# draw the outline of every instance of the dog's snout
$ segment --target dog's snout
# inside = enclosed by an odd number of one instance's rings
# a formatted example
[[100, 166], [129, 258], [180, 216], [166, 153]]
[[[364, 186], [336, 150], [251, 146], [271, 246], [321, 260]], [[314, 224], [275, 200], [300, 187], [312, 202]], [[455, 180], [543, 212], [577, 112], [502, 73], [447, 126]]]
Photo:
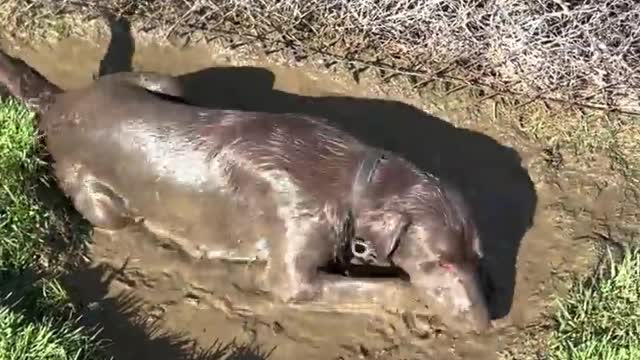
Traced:
[[487, 331], [493, 328], [493, 324], [486, 308], [483, 304], [475, 304], [472, 308], [468, 310], [466, 315], [466, 319], [471, 325], [473, 329], [477, 332], [482, 333]]

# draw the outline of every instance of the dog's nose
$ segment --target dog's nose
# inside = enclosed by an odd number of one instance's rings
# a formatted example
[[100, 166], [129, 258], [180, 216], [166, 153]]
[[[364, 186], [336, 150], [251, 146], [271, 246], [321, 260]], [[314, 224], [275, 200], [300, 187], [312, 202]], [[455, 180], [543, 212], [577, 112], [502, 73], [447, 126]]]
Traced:
[[467, 321], [470, 323], [472, 330], [478, 333], [483, 333], [491, 330], [494, 328], [494, 324], [484, 306], [480, 306], [483, 304], [474, 304], [476, 305], [467, 312]]
[[480, 335], [490, 332], [494, 329], [494, 325], [492, 321], [488, 320], [484, 321], [467, 317], [461, 317], [455, 323], [456, 331], [460, 331], [464, 333], [468, 333]]
[[495, 328], [494, 327], [493, 321], [489, 321], [483, 321], [479, 322], [476, 326], [476, 331], [480, 333], [483, 333], [491, 330]]

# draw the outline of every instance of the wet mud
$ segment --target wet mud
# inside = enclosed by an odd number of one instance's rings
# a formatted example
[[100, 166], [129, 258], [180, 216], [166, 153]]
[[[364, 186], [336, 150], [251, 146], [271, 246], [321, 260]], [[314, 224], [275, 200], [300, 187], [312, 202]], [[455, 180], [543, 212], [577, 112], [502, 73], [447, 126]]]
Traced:
[[[150, 39], [133, 39], [124, 32], [98, 33], [87, 39], [71, 38], [31, 46], [5, 37], [1, 47], [26, 60], [51, 80], [67, 89], [85, 86], [99, 73], [130, 69], [162, 72], [180, 76], [187, 88], [189, 101], [202, 106], [277, 112], [297, 112], [324, 116], [370, 143], [399, 152], [423, 168], [458, 184], [470, 201], [486, 248], [487, 266], [496, 283], [489, 295], [497, 329], [488, 335], [452, 337], [420, 305], [403, 295], [383, 308], [360, 304], [345, 304], [340, 309], [317, 306], [279, 306], [250, 286], [251, 273], [261, 264], [194, 261], [177, 250], [170, 240], [157, 238], [137, 226], [115, 233], [94, 231], [85, 266], [69, 274], [64, 281], [88, 324], [101, 324], [103, 337], [111, 340], [109, 351], [118, 359], [222, 359], [224, 343], [246, 344], [229, 359], [358, 359], [498, 359], [497, 352], [521, 329], [538, 320], [548, 307], [554, 293], [553, 278], [557, 272], [585, 269], [592, 257], [590, 243], [571, 241], [558, 201], [576, 202], [575, 207], [604, 209], [604, 213], [614, 212], [620, 189], [612, 185], [607, 189], [611, 195], [599, 205], [559, 184], [573, 180], [550, 180], [541, 167], [543, 153], [540, 147], [487, 118], [485, 113], [454, 110], [454, 100], [427, 100], [386, 93], [370, 83], [355, 83], [352, 79], [311, 66], [288, 66], [260, 55], [240, 55], [216, 45], [197, 44], [182, 48]], [[592, 227], [590, 218], [581, 223], [586, 230]], [[450, 102], [442, 107], [432, 105], [439, 101]]]

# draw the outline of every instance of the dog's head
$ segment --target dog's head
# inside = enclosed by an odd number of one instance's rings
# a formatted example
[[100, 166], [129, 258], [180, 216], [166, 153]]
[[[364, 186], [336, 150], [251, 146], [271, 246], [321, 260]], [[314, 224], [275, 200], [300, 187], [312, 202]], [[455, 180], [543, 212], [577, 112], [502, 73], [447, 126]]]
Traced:
[[385, 258], [396, 266], [402, 268], [410, 277], [410, 281], [427, 304], [452, 328], [464, 331], [471, 330], [482, 332], [491, 328], [490, 316], [480, 275], [480, 262], [484, 256], [477, 229], [463, 197], [456, 189], [435, 179], [421, 177], [418, 182], [407, 180], [397, 168], [393, 173], [382, 174], [374, 187], [386, 189], [380, 192], [374, 190], [370, 195], [382, 197], [378, 201], [382, 206], [363, 213], [358, 222], [364, 237], [374, 244], [379, 258]]

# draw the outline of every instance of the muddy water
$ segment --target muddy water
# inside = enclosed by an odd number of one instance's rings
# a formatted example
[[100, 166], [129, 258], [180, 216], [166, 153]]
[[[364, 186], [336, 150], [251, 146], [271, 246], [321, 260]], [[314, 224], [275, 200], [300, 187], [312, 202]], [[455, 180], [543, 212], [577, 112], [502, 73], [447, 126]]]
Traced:
[[[310, 68], [280, 66], [259, 57], [239, 56], [219, 48], [196, 45], [183, 49], [140, 41], [136, 45], [132, 61], [134, 70], [157, 71], [181, 76], [189, 86], [191, 99], [203, 105], [283, 112], [298, 111], [323, 115], [343, 121], [347, 128], [369, 134], [372, 142], [416, 156], [445, 175], [458, 176], [457, 180], [474, 200], [492, 261], [491, 266], [498, 280], [496, 312], [502, 312], [495, 334], [453, 338], [438, 330], [437, 321], [432, 324], [419, 306], [404, 298], [383, 308], [370, 308], [345, 305], [344, 309], [285, 308], [274, 305], [268, 298], [246, 287], [246, 280], [259, 264], [196, 263], [175, 250], [168, 241], [154, 238], [138, 227], [113, 234], [95, 232], [88, 256], [89, 262], [86, 271], [71, 275], [67, 281], [77, 304], [89, 320], [104, 326], [104, 336], [113, 340], [111, 348], [117, 359], [186, 359], [191, 338], [201, 348], [231, 341], [260, 344], [266, 350], [273, 348], [272, 359], [406, 358], [417, 359], [495, 359], [499, 344], [517, 329], [536, 320], [548, 304], [552, 290], [548, 282], [557, 266], [570, 268], [580, 263], [575, 255], [583, 250], [565, 240], [554, 224], [554, 214], [549, 206], [559, 197], [559, 189], [531, 183], [517, 158], [528, 159], [539, 155], [539, 150], [528, 144], [513, 144], [515, 151], [501, 145], [479, 132], [491, 134], [492, 130], [483, 119], [457, 121], [476, 132], [458, 130], [441, 120], [427, 119], [418, 109], [391, 101], [374, 88]], [[30, 47], [9, 40], [1, 45], [12, 54], [20, 56], [54, 82], [66, 88], [77, 88], [89, 83], [97, 72], [107, 47], [108, 37], [99, 36], [92, 40], [66, 39], [53, 44]], [[450, 113], [450, 119], [473, 118], [474, 114]], [[423, 314], [415, 324], [408, 312]], [[405, 132], [396, 136], [390, 133], [403, 128]], [[213, 351], [207, 359], [221, 358]]]

